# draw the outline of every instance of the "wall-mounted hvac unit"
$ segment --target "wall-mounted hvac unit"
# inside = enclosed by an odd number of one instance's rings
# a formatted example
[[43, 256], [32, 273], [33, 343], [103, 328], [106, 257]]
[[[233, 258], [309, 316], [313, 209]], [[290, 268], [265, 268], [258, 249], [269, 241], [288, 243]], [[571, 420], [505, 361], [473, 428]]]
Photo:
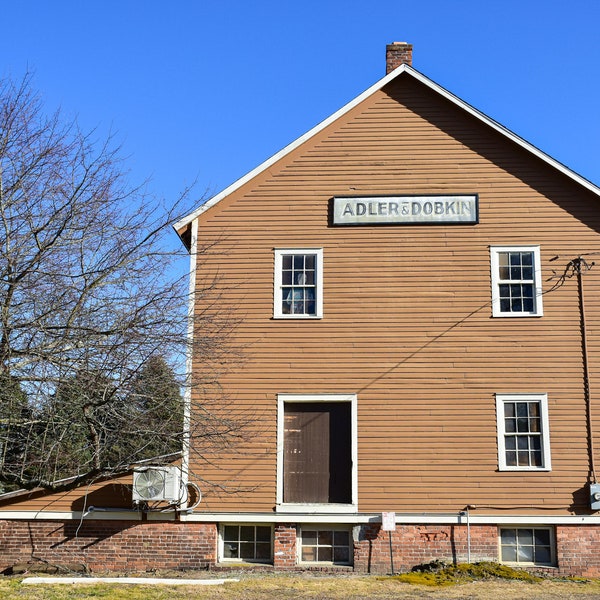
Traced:
[[133, 481], [132, 498], [134, 502], [164, 501], [171, 502], [178, 502], [181, 498], [181, 490], [180, 471], [179, 467], [167, 466], [160, 467], [154, 466], [135, 468], [133, 472]]

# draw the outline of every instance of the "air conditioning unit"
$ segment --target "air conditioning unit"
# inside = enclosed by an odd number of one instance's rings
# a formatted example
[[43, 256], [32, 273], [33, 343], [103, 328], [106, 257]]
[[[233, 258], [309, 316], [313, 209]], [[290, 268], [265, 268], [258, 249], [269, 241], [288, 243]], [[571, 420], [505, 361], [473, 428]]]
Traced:
[[134, 502], [163, 501], [172, 502], [176, 502], [181, 499], [180, 480], [180, 468], [172, 466], [156, 467], [158, 466], [136, 467], [133, 472], [133, 481], [132, 498]]

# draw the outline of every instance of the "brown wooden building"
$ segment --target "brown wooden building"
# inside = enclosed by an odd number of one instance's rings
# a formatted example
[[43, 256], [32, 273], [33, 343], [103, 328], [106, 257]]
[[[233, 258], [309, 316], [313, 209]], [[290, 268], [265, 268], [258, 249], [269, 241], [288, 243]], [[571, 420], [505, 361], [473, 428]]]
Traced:
[[[192, 283], [199, 291], [215, 280], [219, 288], [218, 310], [238, 323], [227, 339], [231, 359], [221, 373], [211, 401], [218, 412], [248, 422], [237, 445], [199, 459], [193, 447], [184, 449], [184, 471], [191, 481], [202, 481], [203, 502], [166, 523], [154, 514], [151, 524], [136, 520], [129, 529], [137, 533], [160, 522], [171, 531], [173, 554], [180, 549], [186, 566], [266, 563], [278, 568], [344, 567], [366, 572], [390, 570], [388, 527], [397, 570], [436, 559], [452, 561], [492, 560], [569, 575], [600, 575], [600, 524], [595, 449], [600, 443], [600, 305], [600, 268], [592, 265], [600, 247], [600, 189], [411, 67], [412, 46], [399, 42], [388, 46], [387, 75], [346, 106], [207, 202], [175, 226], [190, 251]], [[4, 504], [14, 523], [35, 509], [38, 522], [48, 517], [49, 509], [24, 498], [22, 505]], [[197, 293], [196, 314], [214, 310], [214, 300]], [[190, 367], [200, 377], [206, 365], [198, 355]], [[59, 508], [75, 519], [81, 513], [57, 499]], [[182, 551], [201, 543], [203, 551]], [[202, 400], [196, 390], [190, 406]]]

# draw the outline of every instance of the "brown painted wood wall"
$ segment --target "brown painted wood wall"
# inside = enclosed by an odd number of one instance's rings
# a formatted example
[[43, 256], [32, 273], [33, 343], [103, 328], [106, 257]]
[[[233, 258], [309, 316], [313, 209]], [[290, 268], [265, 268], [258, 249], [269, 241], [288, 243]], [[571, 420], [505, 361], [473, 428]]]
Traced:
[[[224, 393], [240, 413], [251, 417], [253, 438], [230, 453], [215, 452], [216, 468], [198, 459], [193, 466], [202, 479], [219, 482], [235, 493], [218, 492], [205, 485], [204, 511], [272, 511], [275, 504], [277, 393], [354, 393], [358, 394], [359, 511], [458, 511], [470, 503], [482, 512], [513, 508], [564, 512], [585, 510], [588, 469], [580, 326], [576, 280], [569, 279], [555, 289], [555, 274], [580, 253], [600, 251], [599, 199], [407, 76], [401, 77], [199, 217], [199, 244], [221, 241], [212, 251], [199, 257], [198, 286], [217, 275], [222, 289], [219, 306], [241, 320], [229, 344], [244, 348], [245, 359], [219, 380]], [[476, 225], [330, 227], [328, 206], [333, 196], [479, 193], [480, 222]], [[545, 392], [549, 400], [552, 472], [498, 472], [495, 402], [496, 392]], [[489, 245], [540, 244], [543, 275], [543, 318], [491, 318]], [[273, 320], [273, 248], [324, 248], [324, 317], [320, 320]], [[593, 388], [600, 394], [600, 265], [585, 274]], [[600, 401], [594, 401], [596, 432], [600, 434]], [[200, 375], [203, 367], [198, 360], [194, 369]]]
[[[29, 492], [23, 491], [9, 495], [0, 501], [0, 518], [3, 511], [42, 511], [56, 512], [85, 511], [92, 507], [118, 509], [132, 509], [132, 496], [131, 491], [132, 475], [130, 474], [108, 480], [101, 481], [71, 490], [53, 493], [49, 493], [40, 489], [33, 490]], [[43, 518], [42, 512], [36, 518]]]

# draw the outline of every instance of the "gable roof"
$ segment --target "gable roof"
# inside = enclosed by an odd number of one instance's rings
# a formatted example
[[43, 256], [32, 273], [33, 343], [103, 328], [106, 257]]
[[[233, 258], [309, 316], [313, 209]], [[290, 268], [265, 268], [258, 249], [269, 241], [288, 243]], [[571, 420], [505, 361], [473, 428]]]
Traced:
[[593, 193], [600, 196], [600, 188], [508, 129], [450, 92], [407, 64], [402, 64], [330, 116], [246, 174], [202, 204], [194, 211], [174, 224], [174, 228], [180, 235], [194, 219], [261, 173], [348, 112], [367, 98], [401, 75], [405, 74], [412, 77], [488, 126], [537, 157]]

